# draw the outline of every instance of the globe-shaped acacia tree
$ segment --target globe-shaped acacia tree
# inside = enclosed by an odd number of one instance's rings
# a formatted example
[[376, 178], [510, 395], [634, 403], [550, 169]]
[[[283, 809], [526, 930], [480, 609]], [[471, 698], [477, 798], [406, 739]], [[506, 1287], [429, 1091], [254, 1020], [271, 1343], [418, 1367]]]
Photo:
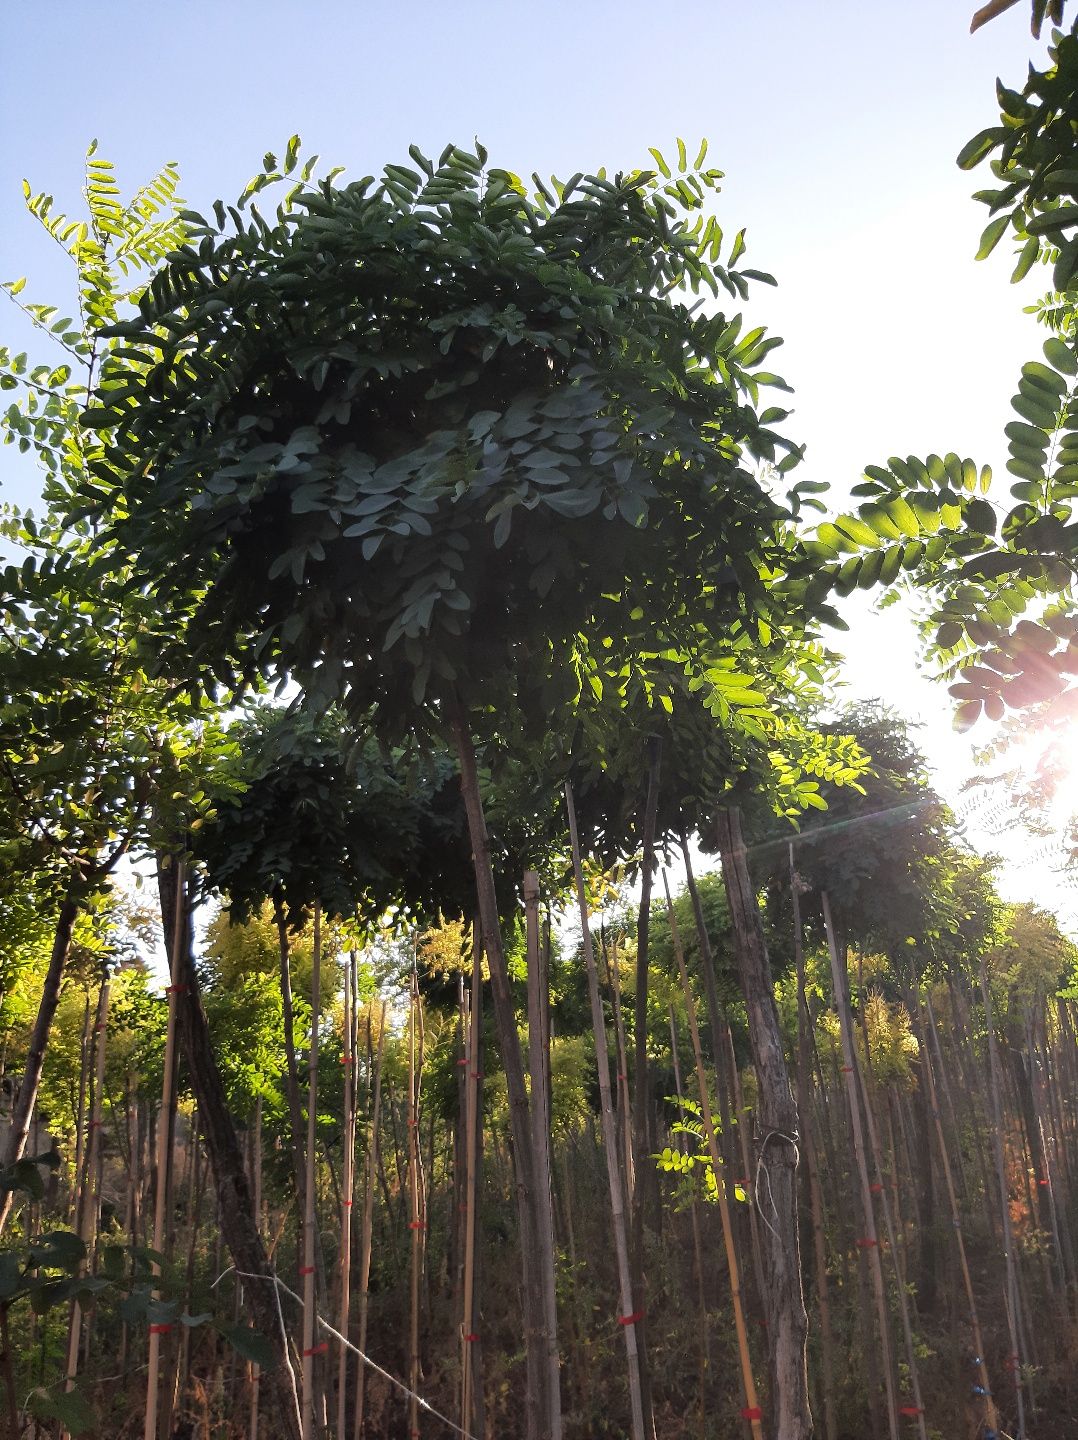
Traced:
[[313, 183], [293, 141], [279, 170], [272, 155], [244, 198], [286, 172], [297, 179], [275, 218], [218, 204], [212, 219], [186, 213], [189, 239], [156, 275], [136, 320], [120, 327], [86, 424], [101, 438], [74, 511], [103, 523], [102, 564], [131, 563], [158, 602], [160, 664], [195, 688], [235, 690], [261, 675], [295, 681], [313, 703], [338, 703], [389, 742], [448, 739], [458, 752], [510, 1109], [525, 1255], [533, 1194], [526, 1090], [498, 918], [473, 740], [497, 727], [508, 696], [518, 711], [559, 726], [584, 704], [613, 724], [641, 699], [669, 711], [673, 673], [725, 724], [761, 729], [756, 659], [773, 673], [827, 612], [825, 590], [791, 523], [814, 486], [785, 480], [800, 454], [772, 428], [787, 412], [758, 408], [760, 387], [782, 383], [760, 368], [775, 341], [731, 311], [761, 274], [740, 268], [745, 233], [726, 237], [708, 208], [722, 175], [678, 146], [677, 173], [654, 151], [657, 169], [585, 176], [528, 189], [516, 175], [451, 146], [436, 164], [412, 147], [410, 165], [387, 165], [381, 180]]

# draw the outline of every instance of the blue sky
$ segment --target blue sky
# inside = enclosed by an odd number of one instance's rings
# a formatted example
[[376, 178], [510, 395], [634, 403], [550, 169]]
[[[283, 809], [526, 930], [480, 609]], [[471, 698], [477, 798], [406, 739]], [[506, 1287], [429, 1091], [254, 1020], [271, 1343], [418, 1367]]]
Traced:
[[[987, 179], [958, 172], [953, 158], [968, 137], [995, 120], [993, 85], [997, 73], [1017, 86], [1034, 51], [1024, 2], [971, 38], [967, 31], [974, 0], [912, 0], [875, 6], [846, 0], [774, 0], [767, 6], [716, 0], [663, 9], [634, 0], [533, 3], [382, 4], [232, 0], [40, 5], [10, 0], [0, 71], [8, 137], [0, 162], [0, 279], [28, 275], [27, 297], [63, 304], [70, 293], [62, 255], [23, 211], [22, 179], [77, 210], [85, 147], [95, 136], [129, 191], [168, 159], [180, 163], [184, 197], [196, 208], [237, 194], [264, 154], [298, 131], [306, 148], [355, 177], [403, 157], [410, 141], [430, 151], [479, 136], [496, 163], [525, 174], [648, 164], [647, 146], [709, 138], [711, 160], [728, 175], [718, 213], [725, 229], [748, 227], [749, 262], [777, 276], [777, 291], [757, 287], [747, 312], [787, 340], [771, 358], [796, 391], [788, 432], [809, 445], [805, 478], [828, 480], [840, 498], [867, 463], [902, 454], [953, 449], [1004, 470], [1002, 430], [1021, 361], [1034, 355], [1040, 339], [1008, 277], [1010, 255], [972, 261], [986, 214], [968, 196]], [[900, 614], [858, 615], [848, 641], [850, 689], [860, 695], [881, 694], [924, 723], [923, 740], [949, 793], [969, 770], [969, 742], [951, 735], [945, 692], [917, 674], [912, 633]], [[0, 451], [0, 498], [27, 503], [39, 485], [30, 460]], [[1017, 894], [1042, 882], [1012, 865], [1010, 886]], [[21, 335], [8, 314], [0, 334]]]

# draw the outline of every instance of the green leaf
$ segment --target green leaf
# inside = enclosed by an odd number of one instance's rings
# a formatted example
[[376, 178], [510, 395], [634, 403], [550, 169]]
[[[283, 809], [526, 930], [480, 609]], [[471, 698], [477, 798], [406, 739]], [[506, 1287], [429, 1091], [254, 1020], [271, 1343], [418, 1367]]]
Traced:
[[232, 1346], [241, 1357], [254, 1363], [264, 1369], [272, 1369], [276, 1360], [274, 1349], [268, 1338], [259, 1331], [241, 1324], [220, 1324], [217, 1328], [222, 1335]]
[[985, 259], [994, 249], [1010, 223], [1011, 215], [1004, 215], [992, 220], [983, 232], [975, 258], [979, 260]]
[[99, 1425], [98, 1416], [86, 1398], [75, 1388], [66, 1391], [58, 1387], [51, 1389], [37, 1389], [30, 1394], [27, 1408], [38, 1418], [59, 1420], [64, 1428], [73, 1436], [92, 1433]]
[[1075, 354], [1073, 346], [1067, 344], [1057, 337], [1053, 336], [1044, 343], [1043, 350], [1046, 358], [1053, 369], [1065, 375], [1072, 376], [1078, 375], [1078, 359]]
[[959, 168], [966, 170], [972, 169], [993, 149], [1000, 139], [1001, 131], [997, 126], [982, 131], [965, 144], [958, 154], [956, 162]]
[[1040, 244], [1036, 237], [1032, 237], [1024, 243], [1011, 276], [1011, 283], [1018, 283], [1027, 275], [1037, 258], [1040, 251]]

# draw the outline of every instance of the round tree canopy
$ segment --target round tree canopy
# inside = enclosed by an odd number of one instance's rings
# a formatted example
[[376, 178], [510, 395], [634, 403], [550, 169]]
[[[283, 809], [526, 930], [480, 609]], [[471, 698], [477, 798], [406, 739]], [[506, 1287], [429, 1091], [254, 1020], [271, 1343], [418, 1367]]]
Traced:
[[391, 738], [439, 722], [429, 700], [458, 689], [469, 707], [495, 706], [506, 689], [550, 715], [588, 687], [618, 706], [662, 687], [672, 659], [702, 675], [727, 655], [724, 705], [736, 711], [747, 680], [729, 660], [742, 651], [777, 653], [825, 609], [790, 523], [811, 486], [764, 486], [753, 460], [775, 461], [781, 477], [800, 455], [771, 428], [786, 412], [756, 409], [760, 385], [782, 383], [758, 367], [776, 342], [734, 315], [692, 303], [694, 290], [743, 298], [756, 272], [738, 269], [744, 234], [727, 241], [705, 205], [722, 177], [679, 147], [679, 174], [657, 155], [658, 171], [585, 177], [530, 195], [516, 176], [451, 147], [436, 166], [412, 147], [414, 167], [389, 165], [381, 182], [298, 184], [274, 224], [218, 204], [215, 223], [188, 214], [189, 240], [158, 274], [106, 367], [97, 405], [86, 417], [106, 438], [81, 505], [106, 518], [110, 549], [127, 555], [161, 599], [163, 663], [196, 684], [234, 686], [258, 673], [292, 674], [315, 700], [340, 698]]

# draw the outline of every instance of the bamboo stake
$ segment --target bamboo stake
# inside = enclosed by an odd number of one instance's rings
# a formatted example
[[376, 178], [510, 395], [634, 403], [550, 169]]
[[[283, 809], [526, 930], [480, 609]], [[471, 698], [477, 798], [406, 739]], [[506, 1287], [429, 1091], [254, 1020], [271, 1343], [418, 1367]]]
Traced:
[[608, 1046], [593, 941], [590, 928], [575, 810], [570, 783], [566, 781], [565, 790], [568, 819], [588, 981], [600, 1092], [600, 1109], [622, 1313], [618, 1318], [625, 1335], [633, 1440], [646, 1440], [639, 1356], [636, 1331], [637, 1317], [633, 1311], [633, 1290], [630, 1276], [624, 1181], [619, 1169], [616, 1123], [611, 1099]]
[[414, 951], [409, 1020], [409, 1073], [407, 1162], [409, 1210], [409, 1227], [411, 1232], [409, 1358], [409, 1430], [412, 1440], [419, 1436], [418, 1388], [420, 1375], [419, 1334], [419, 1291], [422, 1260], [422, 1209], [420, 1195], [418, 1113], [417, 1038], [418, 985]]
[[[700, 1315], [699, 1330], [700, 1352], [699, 1397], [701, 1436], [706, 1435], [707, 1413], [707, 1378], [711, 1365], [711, 1357], [706, 1293], [703, 1262], [703, 1251], [698, 1200], [694, 1191], [690, 1206], [693, 1238], [694, 1258]], [[675, 1081], [675, 1087], [680, 1117], [684, 1112], [684, 1098], [678, 1044], [678, 1038], [674, 1008], [672, 1004], [669, 1008], [671, 1052]], [[688, 1154], [688, 1144], [685, 1135], [680, 1133], [678, 1148], [683, 1155]]]
[[477, 1127], [479, 1123], [479, 1046], [482, 1028], [482, 944], [478, 926], [473, 930], [472, 969], [469, 1010], [470, 1014], [466, 1043], [465, 1088], [466, 1120], [465, 1153], [466, 1174], [464, 1206], [464, 1260], [461, 1340], [462, 1350], [461, 1430], [471, 1431], [477, 1409], [473, 1397], [478, 1388], [475, 1361], [475, 1347], [480, 1343], [474, 1316], [477, 1224]]
[[824, 1417], [827, 1440], [838, 1440], [834, 1385], [834, 1356], [823, 1205], [811, 1103], [812, 1074], [809, 1037], [812, 1024], [808, 1006], [800, 901], [800, 880], [795, 867], [794, 848], [791, 842], [788, 851], [798, 1009], [798, 1051], [797, 1080], [800, 1142], [805, 1161], [814, 1250], [816, 1293], [820, 1323]]
[[308, 1071], [308, 1103], [303, 1237], [304, 1241], [302, 1274], [303, 1282], [302, 1374], [302, 1440], [313, 1440], [316, 1423], [315, 1363], [317, 1354], [322, 1348], [316, 1342], [316, 1214], [315, 1173], [317, 1129], [318, 1045], [320, 1017], [321, 913], [317, 901], [314, 908], [313, 929], [310, 1053]]
[[[184, 928], [187, 922], [186, 865], [181, 857], [175, 861], [176, 898], [168, 1005], [162, 1098], [157, 1124], [157, 1167], [153, 1241], [153, 1249], [161, 1254], [167, 1241], [169, 1181], [171, 1166], [171, 1121], [176, 1102], [176, 1074], [177, 996], [182, 963]], [[150, 1324], [146, 1413], [144, 1423], [144, 1440], [156, 1440], [158, 1425], [158, 1404], [161, 1336], [169, 1331], [169, 1325]], [[160, 1276], [160, 1265], [154, 1260], [151, 1273]]]
[[844, 1073], [857, 1171], [859, 1177], [865, 1235], [859, 1238], [859, 1247], [866, 1251], [872, 1280], [880, 1338], [884, 1386], [886, 1394], [887, 1416], [891, 1440], [899, 1440], [896, 1390], [885, 1287], [879, 1248], [865, 1148], [857, 1083], [856, 1059], [844, 975], [844, 966], [835, 939], [829, 897], [826, 891], [821, 891], [821, 899], [831, 965], [835, 1003], [839, 1018]]
[[999, 1063], [986, 965], [983, 955], [980, 960], [980, 981], [986, 1021], [991, 1099], [993, 1114], [992, 1138], [997, 1174], [1007, 1283], [1006, 1298], [1011, 1351], [1010, 1360], [1014, 1375], [1018, 1420], [1018, 1440], [1025, 1436], [1024, 1402], [1021, 1369], [1021, 1350], [1018, 1333], [1019, 1313], [1019, 1296], [1003, 1146], [1003, 1120], [1000, 1096]]
[[562, 1424], [552, 1197], [550, 1086], [546, 1015], [549, 1010], [549, 978], [545, 971], [539, 928], [539, 880], [535, 871], [526, 871], [523, 880], [526, 923], [529, 1032], [528, 1052], [530, 1075], [531, 1113], [535, 1160], [538, 1265], [543, 1292], [546, 1358], [547, 1408], [550, 1440], [561, 1440]]
[[[935, 1083], [930, 1049], [926, 1043], [923, 1050], [922, 1069], [926, 1084], [930, 1110], [939, 1147], [946, 1190], [951, 1212], [951, 1220], [967, 1303], [971, 1336], [980, 1385], [983, 1391], [985, 1425], [988, 1429], [998, 1431], [999, 1420], [985, 1358], [985, 1350], [971, 1274], [967, 1258], [961, 1221], [961, 1216], [948, 1147], [944, 1132]], [[919, 987], [916, 993], [919, 1012], [921, 1007]]]
[[607, 956], [605, 944], [601, 944], [601, 952], [607, 965], [613, 997], [617, 1070], [618, 1111], [622, 1121], [621, 1128], [623, 1139], [623, 1163], [628, 1195], [631, 1202], [635, 1184], [632, 1107], [630, 1096], [626, 1038], [622, 1006], [620, 967], [618, 961], [616, 941], [613, 941], [611, 954]]
[[[78, 1188], [78, 1200], [75, 1219], [75, 1232], [83, 1242], [89, 1257], [95, 1223], [99, 1191], [97, 1162], [100, 1150], [105, 1071], [106, 1039], [110, 986], [107, 972], [101, 983], [93, 1028], [95, 1077], [88, 1137], [85, 1149], [85, 1174]], [[77, 1374], [82, 1323], [82, 1304], [76, 1297], [71, 1303], [65, 1370], [65, 1390], [71, 1390]], [[87, 1268], [85, 1260], [80, 1266], [80, 1274]], [[80, 1095], [80, 1104], [84, 1102], [85, 1092]], [[66, 1427], [61, 1433], [66, 1436]]]
[[[343, 1148], [339, 1275], [340, 1291], [338, 1327], [342, 1335], [348, 1336], [349, 1325], [355, 1130], [355, 1079], [356, 1075], [354, 1005], [357, 958], [354, 947], [349, 953], [349, 964], [345, 980], [343, 1006]], [[339, 1353], [337, 1383], [337, 1436], [343, 1440], [346, 1432], [346, 1401], [349, 1351], [342, 1345]]]
[[[253, 1209], [256, 1226], [261, 1233], [262, 1227], [262, 1096], [260, 1092], [256, 1097], [252, 1151], [252, 1167]], [[249, 1440], [258, 1440], [260, 1389], [260, 1367], [254, 1363], [251, 1368], [251, 1387]]]
[[71, 1190], [71, 1210], [72, 1220], [77, 1232], [81, 1211], [81, 1195], [83, 1179], [83, 1162], [86, 1143], [86, 1110], [91, 1044], [91, 1015], [90, 994], [87, 988], [84, 1005], [83, 1026], [80, 1041], [79, 1087], [76, 1116], [76, 1145]]
[[[381, 1085], [386, 1023], [386, 1005], [382, 1003], [376, 1057], [374, 1063], [373, 1094], [368, 1118], [364, 1183], [364, 1205], [360, 1243], [358, 1334], [358, 1347], [362, 1353], [366, 1351], [375, 1177], [379, 1162], [379, 1120], [381, 1100]], [[361, 1440], [364, 1417], [366, 1368], [361, 1362], [358, 1367], [353, 1440]]]
[[[913, 1402], [911, 1406], [900, 1406], [900, 1414], [909, 1418], [912, 1409], [917, 1423], [920, 1440], [928, 1440], [909, 1306], [909, 1299], [899, 1265], [895, 1228], [882, 1168], [880, 1143], [869, 1086], [864, 1076], [859, 1071], [855, 1078], [859, 1080], [875, 1180], [872, 1188], [878, 1194], [897, 1282], [896, 1291]], [[865, 1070], [870, 1070], [871, 1061], [866, 1023], [864, 1038], [866, 1059]], [[862, 995], [862, 1013], [864, 1009], [864, 1000]]]
[[755, 1385], [741, 1295], [740, 1277], [727, 1192], [727, 1179], [714, 1124], [696, 1012], [667, 875], [664, 869], [663, 878], [672, 942], [681, 981], [694, 1053], [702, 1123], [710, 1152], [719, 1206], [728, 1269], [744, 1401], [742, 1415], [749, 1423], [753, 1440], [763, 1440], [762, 1416]]

